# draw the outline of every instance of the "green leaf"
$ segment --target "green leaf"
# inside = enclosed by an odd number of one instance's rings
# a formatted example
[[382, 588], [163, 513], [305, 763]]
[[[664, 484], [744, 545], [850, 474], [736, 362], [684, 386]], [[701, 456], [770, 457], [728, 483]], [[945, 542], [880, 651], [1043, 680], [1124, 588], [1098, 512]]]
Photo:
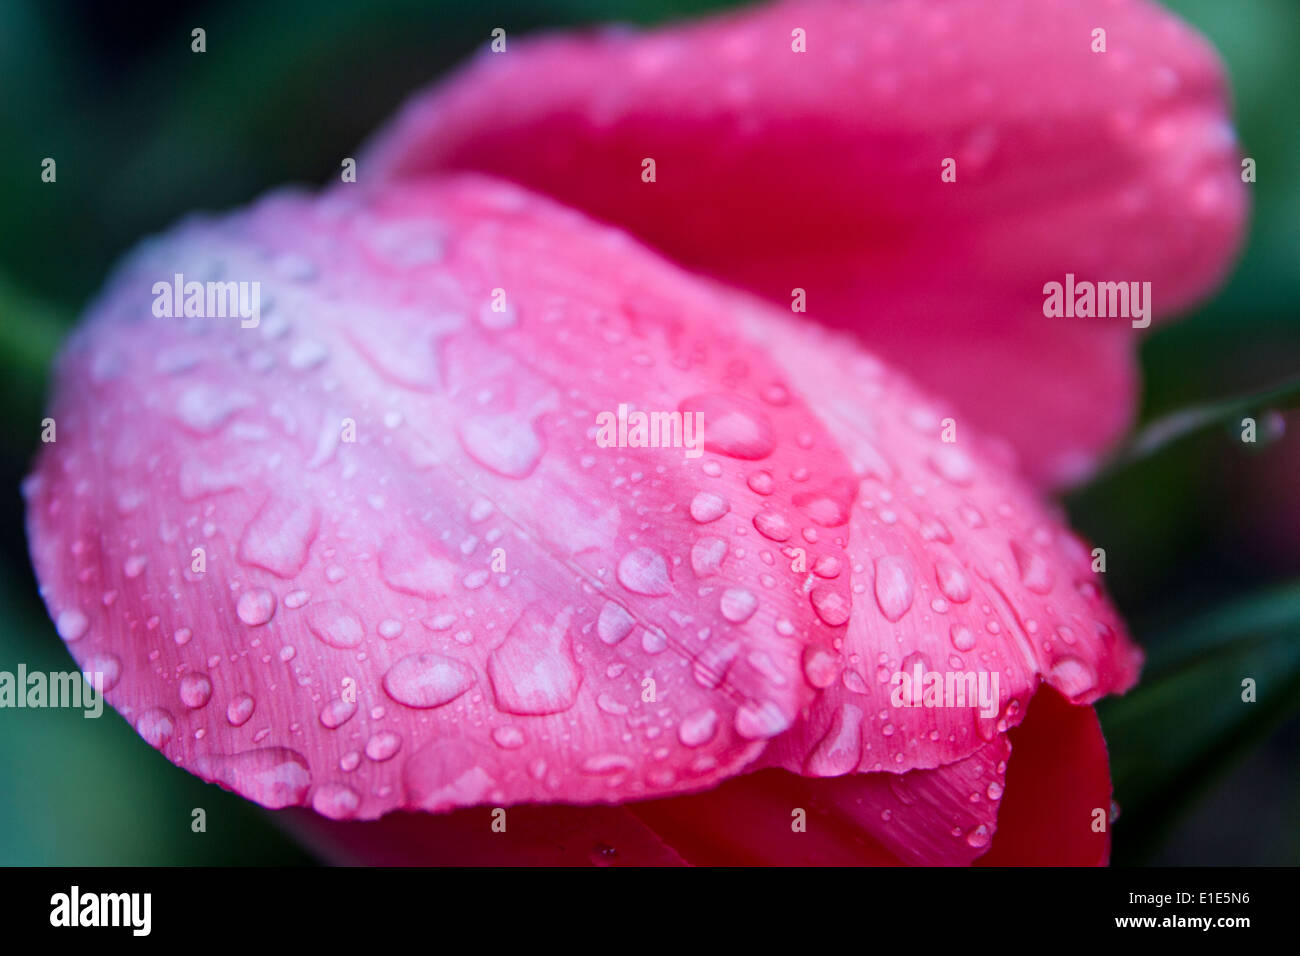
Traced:
[[[1276, 386], [1242, 396], [1198, 404], [1163, 416], [1149, 423], [1133, 436], [1097, 477], [1098, 481], [1107, 480], [1132, 465], [1150, 459], [1177, 442], [1214, 428], [1238, 429], [1243, 418], [1252, 417], [1258, 420], [1271, 413], [1300, 407], [1300, 376], [1296, 376]], [[1261, 440], [1267, 427], [1261, 423]]]
[[[1116, 844], [1116, 863], [1139, 862], [1154, 851], [1182, 812], [1190, 807], [1218, 776], [1286, 718], [1300, 709], [1300, 582], [1217, 608], [1157, 639], [1140, 686], [1125, 697], [1101, 702], [1097, 707], [1109, 743], [1116, 798], [1122, 812], [1122, 837]], [[1243, 680], [1255, 681], [1256, 702], [1243, 702]]]

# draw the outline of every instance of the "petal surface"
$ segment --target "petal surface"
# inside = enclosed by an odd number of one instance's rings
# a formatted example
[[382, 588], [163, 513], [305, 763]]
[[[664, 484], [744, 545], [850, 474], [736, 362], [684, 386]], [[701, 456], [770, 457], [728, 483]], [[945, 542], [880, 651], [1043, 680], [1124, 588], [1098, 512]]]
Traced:
[[[796, 719], [815, 691], [801, 679], [802, 647], [832, 637], [796, 578], [773, 574], [757, 527], [774, 536], [800, 493], [836, 493], [851, 477], [847, 461], [800, 398], [764, 399], [781, 373], [764, 354], [726, 331], [731, 303], [624, 237], [507, 185], [474, 178], [365, 195], [342, 190], [319, 200], [281, 194], [227, 219], [194, 222], [145, 247], [125, 265], [64, 354], [52, 414], [60, 428], [27, 487], [33, 556], [53, 618], [82, 665], [112, 660], [108, 700], [173, 761], [271, 808], [307, 804], [326, 816], [371, 818], [391, 810], [534, 802], [610, 802], [704, 787], [741, 769]], [[261, 320], [247, 329], [237, 318], [159, 318], [149, 290], [174, 276], [261, 282]], [[701, 447], [601, 447], [596, 416], [620, 408], [704, 416]], [[748, 468], [807, 473], [761, 497], [744, 484]], [[807, 544], [814, 561], [844, 561], [842, 539]], [[847, 580], [834, 593], [847, 608]]]
[[1024, 723], [1010, 732], [1013, 751], [997, 831], [989, 851], [977, 861], [980, 866], [1103, 866], [1109, 861], [1112, 788], [1107, 749], [1095, 711], [1090, 707], [1072, 706], [1059, 695], [1045, 691], [1035, 696]]
[[[945, 777], [924, 802], [950, 810], [1002, 774], [1005, 738], [1041, 677], [1081, 702], [1132, 683], [1140, 659], [1088, 573], [1088, 553], [1014, 476], [1001, 446], [962, 426], [959, 442], [943, 441], [944, 411], [843, 337], [786, 319], [758, 301], [691, 277], [614, 231], [505, 184], [472, 177], [371, 191], [271, 197], [243, 215], [192, 223], [146, 246], [123, 268], [63, 356], [53, 415], [61, 428], [27, 487], [33, 556], [58, 630], [83, 666], [104, 665], [110, 702], [174, 762], [272, 808], [308, 805], [325, 817], [369, 819], [394, 809], [631, 801], [704, 789], [751, 766], [846, 780], [826, 790], [861, 802], [858, 790], [940, 767]], [[267, 306], [253, 328], [233, 319], [160, 317], [146, 292], [175, 274], [259, 282]], [[623, 406], [703, 416], [703, 455], [679, 447], [601, 447], [598, 413]], [[881, 670], [997, 674], [991, 714], [976, 718], [972, 701], [899, 709]], [[993, 819], [981, 806], [961, 825], [957, 862], [981, 848]], [[889, 844], [890, 856], [954, 862], [950, 841], [928, 847], [919, 837]], [[891, 789], [871, 809], [906, 816], [907, 799]]]
[[[458, 75], [413, 100], [362, 160], [371, 178], [410, 179], [441, 169], [474, 169], [504, 176], [629, 229], [680, 262], [789, 306], [802, 289], [810, 316], [857, 332], [870, 349], [954, 403], [978, 425], [1012, 440], [1033, 477], [1054, 482], [1077, 480], [1130, 423], [1136, 394], [1132, 353], [1138, 331], [1124, 318], [1045, 318], [1043, 286], [1073, 273], [1081, 281], [1150, 282], [1156, 319], [1186, 307], [1216, 287], [1240, 242], [1246, 204], [1221, 67], [1210, 45], [1172, 15], [1148, 0], [970, 0], [862, 3], [817, 0], [771, 4], [648, 33], [618, 30], [514, 42], [505, 55], [485, 54]], [[941, 180], [944, 161], [955, 160], [956, 180]], [[655, 160], [654, 182], [642, 179], [646, 159]], [[1093, 52], [1098, 29], [1105, 31], [1105, 52]]]
[[491, 813], [484, 807], [435, 816], [396, 813], [376, 822], [335, 822], [315, 815], [295, 816], [284, 822], [326, 858], [337, 863], [399, 865], [634, 865], [641, 866], [844, 865], [1103, 865], [1108, 855], [1109, 835], [1093, 831], [1094, 809], [1109, 810], [1110, 786], [1105, 749], [1093, 708], [1071, 705], [1046, 688], [1035, 696], [1023, 723], [971, 757], [936, 770], [859, 774], [831, 780], [806, 778], [775, 769], [743, 774], [706, 792], [612, 807], [521, 807], [506, 811], [504, 829], [493, 830]]

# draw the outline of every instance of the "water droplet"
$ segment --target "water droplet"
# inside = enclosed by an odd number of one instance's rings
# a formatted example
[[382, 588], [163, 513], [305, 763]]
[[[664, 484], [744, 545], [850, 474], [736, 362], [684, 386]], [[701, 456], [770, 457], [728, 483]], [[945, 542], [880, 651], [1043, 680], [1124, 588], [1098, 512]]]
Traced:
[[237, 615], [243, 623], [251, 627], [263, 625], [270, 621], [274, 614], [276, 606], [276, 597], [270, 590], [263, 588], [256, 588], [245, 592], [241, 595], [237, 603]]
[[241, 693], [232, 698], [228, 704], [226, 714], [228, 722], [231, 726], [239, 727], [246, 723], [251, 717], [255, 709], [255, 699], [247, 693]]
[[328, 646], [338, 649], [351, 649], [360, 645], [364, 637], [364, 628], [360, 619], [341, 603], [336, 601], [330, 601], [310, 605], [306, 615], [308, 627], [312, 634]]
[[197, 758], [195, 765], [198, 774], [205, 779], [217, 782], [271, 810], [303, 804], [310, 784], [310, 776], [307, 761], [295, 751], [282, 747], [267, 747], [229, 755], [208, 755]]
[[804, 772], [816, 777], [835, 777], [850, 773], [856, 768], [859, 762], [861, 749], [861, 725], [865, 713], [853, 704], [845, 703], [836, 711], [831, 724], [807, 760]]
[[155, 749], [160, 749], [166, 745], [172, 737], [174, 732], [174, 720], [172, 714], [163, 708], [152, 708], [146, 710], [139, 715], [136, 721], [136, 728], [141, 737]]
[[720, 601], [720, 610], [724, 618], [734, 624], [742, 623], [750, 618], [755, 612], [758, 606], [757, 598], [750, 591], [739, 588], [730, 588], [723, 592]]
[[840, 669], [838, 656], [823, 645], [807, 645], [802, 652], [803, 672], [809, 684], [816, 689], [824, 689], [834, 683]]
[[438, 812], [460, 806], [472, 805], [481, 801], [492, 787], [492, 780], [469, 747], [457, 740], [438, 740], [425, 746], [409, 758], [403, 768], [403, 779], [408, 799], [421, 809], [430, 812]]
[[914, 578], [911, 564], [907, 559], [900, 556], [886, 556], [875, 559], [875, 593], [876, 601], [883, 615], [891, 622], [896, 622], [910, 609], [914, 596]]
[[788, 729], [793, 720], [773, 701], [750, 701], [744, 702], [737, 710], [734, 722], [736, 733], [741, 737], [748, 740], [765, 739], [778, 735]]
[[1052, 664], [1049, 674], [1050, 683], [1068, 697], [1074, 699], [1090, 691], [1095, 683], [1095, 678], [1089, 666], [1083, 661], [1075, 657], [1063, 657]]
[[519, 715], [542, 715], [562, 712], [573, 705], [582, 679], [581, 673], [573, 657], [568, 631], [570, 613], [567, 609], [550, 622], [536, 606], [528, 609], [512, 627], [505, 640], [489, 657], [487, 669], [499, 709]]
[[684, 718], [678, 728], [678, 737], [682, 744], [688, 747], [694, 748], [702, 746], [712, 740], [716, 733], [718, 725], [718, 715], [713, 709], [706, 709], [690, 714]]
[[63, 640], [69, 643], [77, 641], [84, 637], [89, 628], [89, 621], [86, 615], [79, 610], [69, 609], [61, 612], [56, 619], [56, 631]]
[[386, 584], [396, 592], [429, 599], [448, 596], [454, 591], [458, 567], [441, 549], [429, 542], [405, 535], [398, 534], [386, 538], [380, 549], [378, 559], [380, 574]]
[[613, 645], [623, 640], [632, 629], [635, 622], [631, 615], [625, 608], [613, 601], [607, 601], [602, 608], [597, 623], [597, 634], [601, 641], [608, 645]]
[[958, 623], [953, 623], [950, 628], [950, 638], [953, 645], [959, 651], [969, 651], [975, 647], [976, 639], [971, 629]]
[[757, 513], [753, 519], [753, 525], [762, 535], [770, 540], [781, 542], [789, 540], [793, 533], [791, 524], [785, 515], [777, 511], [765, 510]]
[[462, 662], [433, 653], [424, 653], [405, 656], [390, 667], [383, 679], [383, 685], [389, 696], [400, 703], [416, 708], [430, 708], [445, 705], [470, 689], [476, 683], [473, 669]]
[[618, 565], [616, 573], [619, 581], [627, 590], [637, 594], [651, 596], [661, 596], [669, 594], [672, 590], [667, 563], [663, 555], [654, 549], [647, 547], [640, 547], [624, 555]]
[[793, 503], [816, 524], [826, 528], [842, 526], [847, 523], [849, 518], [847, 502], [842, 498], [822, 492], [802, 492], [794, 496]]
[[690, 513], [693, 519], [699, 523], [707, 523], [717, 520], [727, 513], [730, 507], [728, 501], [720, 495], [702, 491], [695, 495], [690, 505]]
[[470, 456], [482, 466], [504, 477], [520, 480], [530, 475], [541, 459], [544, 449], [543, 441], [532, 423], [515, 414], [475, 418], [461, 424], [456, 431], [462, 445]]
[[955, 603], [963, 603], [970, 599], [971, 592], [969, 579], [963, 570], [956, 564], [946, 561], [939, 561], [936, 566], [936, 579], [940, 589], [947, 598]]
[[244, 532], [239, 546], [238, 559], [244, 564], [264, 569], [284, 579], [295, 577], [305, 565], [319, 526], [319, 514], [315, 509], [302, 503], [273, 498], [266, 503], [250, 522]]
[[771, 421], [761, 407], [732, 395], [718, 394], [704, 394], [690, 397], [681, 403], [680, 410], [684, 413], [703, 413], [705, 448], [710, 451], [745, 460], [757, 460], [769, 456], [775, 448], [775, 439]]
[[333, 699], [322, 708], [318, 716], [321, 724], [328, 729], [335, 729], [348, 721], [357, 712], [357, 702], [341, 699]]
[[833, 586], [824, 584], [816, 586], [810, 593], [810, 602], [819, 619], [829, 626], [834, 627], [844, 626], [849, 619], [851, 611], [851, 599]]
[[508, 750], [516, 750], [522, 748], [526, 742], [523, 732], [517, 727], [507, 725], [494, 728], [491, 735], [495, 743], [502, 748]]
[[311, 803], [313, 809], [324, 817], [335, 820], [346, 820], [354, 817], [361, 803], [360, 797], [355, 790], [343, 784], [327, 783], [318, 787], [312, 794]]
[[402, 741], [399, 735], [390, 731], [381, 731], [371, 736], [365, 745], [365, 755], [374, 762], [382, 762], [392, 758], [400, 748]]
[[1028, 590], [1038, 594], [1047, 594], [1053, 589], [1053, 574], [1047, 562], [1040, 554], [1033, 552], [1013, 540], [1011, 547], [1022, 582]]
[[693, 571], [697, 577], [704, 578], [717, 573], [727, 553], [727, 544], [722, 538], [707, 536], [699, 539], [692, 547], [690, 558]]
[[114, 654], [106, 652], [91, 654], [82, 661], [81, 670], [91, 684], [95, 686], [95, 674], [99, 675], [98, 691], [105, 692], [112, 690], [120, 680], [122, 667], [121, 660]]
[[755, 472], [748, 477], [747, 482], [748, 487], [753, 491], [758, 494], [766, 496], [772, 494], [774, 489], [774, 480], [771, 472], [767, 470], [761, 470]]
[[180, 699], [185, 706], [191, 709], [198, 709], [204, 707], [208, 702], [211, 696], [213, 688], [210, 678], [206, 674], [198, 672], [190, 672], [182, 677], [180, 684]]

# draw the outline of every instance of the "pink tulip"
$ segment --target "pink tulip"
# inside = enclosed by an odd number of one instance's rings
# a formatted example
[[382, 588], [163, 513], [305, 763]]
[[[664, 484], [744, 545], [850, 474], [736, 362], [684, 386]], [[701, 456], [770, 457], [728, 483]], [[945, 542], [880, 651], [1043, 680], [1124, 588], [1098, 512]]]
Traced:
[[[1135, 103], [1138, 131], [1111, 130], [1119, 171], [1074, 158], [1083, 121], [1062, 122], [1056, 147], [1020, 112], [1119, 89], [1120, 79], [1040, 83], [1014, 111], [992, 84], [1019, 62], [984, 22], [961, 43], [939, 41], [980, 5], [882, 4], [870, 17], [897, 18], [895, 46], [835, 5], [778, 7], [644, 40], [548, 41], [452, 83], [446, 109], [416, 106], [372, 154], [385, 173], [312, 196], [281, 192], [226, 218], [192, 220], [138, 250], [119, 271], [61, 357], [51, 414], [58, 428], [27, 486], [32, 555], [55, 626], [84, 670], [102, 673], [109, 702], [172, 762], [270, 808], [303, 807], [288, 822], [341, 857], [389, 862], [1106, 862], [1111, 781], [1092, 701], [1135, 682], [1141, 659], [1092, 572], [1093, 556], [1019, 474], [990, 416], [954, 325], [915, 326], [911, 351], [944, 351], [957, 405], [931, 398], [849, 339], [662, 259], [618, 229], [494, 177], [428, 170], [520, 149], [554, 172], [530, 183], [560, 196], [569, 145], [586, 157], [564, 200], [617, 220], [701, 270], [762, 293], [761, 272], [778, 268], [763, 237], [781, 223], [809, 290], [845, 307], [859, 299], [919, 324], [918, 293], [949, 232], [964, 237], [962, 305], [1040, 342], [1118, 340], [1120, 333], [1043, 318], [1009, 290], [1080, 247], [1079, 274], [1113, 266], [1158, 279], [1168, 304], [1203, 292], [1232, 245], [1204, 222], [1236, 229], [1240, 197], [1221, 175], [1223, 142], [1198, 133], [1220, 115], [1201, 44], [1144, 5], [1103, 6], [1106, 22], [1141, 26], [1194, 95], [1171, 132], [1196, 175], [1123, 144], [1160, 124]], [[1079, 357], [1070, 399], [1047, 400], [1061, 419], [1016, 418], [1007, 431], [1039, 478], [1100, 446], [1093, 418], [1123, 421], [1128, 377]], [[738, 56], [777, 20], [863, 51], [860, 67], [833, 56], [814, 82], [740, 69], [742, 97], [700, 58]], [[920, 85], [922, 74], [882, 70], [907, 41], [921, 62], [988, 84], [988, 95], [923, 108], [886, 95], [854, 135], [845, 89], [885, 77]], [[909, 178], [907, 154], [955, 140], [960, 113], [987, 118], [1007, 153], [942, 200]], [[257, 317], [166, 317], [157, 289], [179, 275], [195, 283], [258, 282]], [[625, 410], [703, 418], [703, 447], [604, 447], [600, 416]], [[884, 201], [915, 228], [876, 255], [854, 224]], [[629, 199], [607, 165], [625, 153], [617, 137], [629, 137], [628, 188], [670, 189], [655, 212]], [[649, 89], [698, 118], [679, 128], [629, 109]], [[1024, 351], [997, 371], [1007, 390], [1061, 382], [1063, 367], [1026, 377]], [[665, 140], [657, 183], [641, 183], [637, 129]], [[941, 677], [939, 698], [897, 696], [900, 674]], [[1152, 203], [1116, 243], [1117, 195]], [[968, 676], [991, 695], [988, 709], [944, 696]], [[793, 194], [764, 179], [773, 158], [803, 173]], [[708, 222], [711, 201], [738, 210], [745, 195], [755, 210], [729, 226]], [[623, 65], [588, 103], [583, 88], [604, 62]], [[1067, 203], [1065, 182], [1094, 185], [1095, 205]], [[702, 261], [668, 234], [675, 217], [684, 243], [734, 261]], [[1131, 63], [1117, 72], [1132, 91], [1147, 74]], [[479, 84], [504, 112], [494, 118], [473, 91]], [[539, 68], [523, 96], [502, 91]], [[839, 323], [877, 334], [856, 312]], [[1038, 183], [1047, 154], [1064, 165]], [[1165, 209], [1174, 194], [1204, 202]]]
[[[867, 348], [955, 404], [976, 425], [1013, 443], [1029, 476], [1051, 484], [1080, 480], [1131, 424], [1137, 386], [1133, 349], [1141, 332], [1123, 319], [1045, 319], [1043, 286], [1072, 272], [1082, 281], [1150, 281], [1157, 320], [1190, 306], [1221, 282], [1241, 241], [1247, 201], [1219, 58], [1202, 38], [1150, 0], [950, 0], [946, 2], [789, 0], [665, 30], [554, 37], [511, 45], [505, 55], [484, 54], [451, 80], [414, 99], [372, 147], [367, 166], [397, 180], [441, 169], [471, 169], [504, 176], [630, 230], [681, 263], [791, 307], [795, 288], [805, 290], [808, 314], [857, 333]], [[655, 183], [643, 183], [639, 175], [644, 158], [655, 159]], [[940, 177], [946, 159], [955, 160], [953, 183]], [[1105, 52], [1094, 52], [1096, 30], [1104, 30]]]

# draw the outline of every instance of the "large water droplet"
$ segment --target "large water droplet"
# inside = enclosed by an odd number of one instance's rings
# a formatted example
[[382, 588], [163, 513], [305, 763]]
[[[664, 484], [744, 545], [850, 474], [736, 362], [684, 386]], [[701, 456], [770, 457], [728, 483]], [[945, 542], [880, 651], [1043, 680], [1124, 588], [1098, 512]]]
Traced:
[[247, 693], [241, 693], [232, 698], [228, 704], [226, 713], [229, 724], [236, 727], [242, 726], [250, 719], [255, 709], [255, 699]]
[[211, 755], [198, 757], [195, 765], [199, 776], [217, 782], [270, 809], [279, 809], [303, 804], [310, 784], [310, 775], [307, 760], [296, 752], [285, 747], [267, 747], [229, 755]]
[[332, 700], [323, 707], [318, 715], [320, 723], [328, 729], [335, 729], [341, 726], [353, 717], [357, 710], [357, 703], [354, 701], [337, 698]]
[[365, 755], [374, 762], [381, 762], [391, 759], [401, 747], [402, 739], [397, 733], [390, 731], [380, 731], [371, 736], [365, 745]]
[[88, 682], [95, 686], [98, 679], [98, 691], [105, 692], [112, 690], [120, 680], [122, 668], [121, 660], [114, 654], [107, 652], [101, 652], [90, 655], [82, 661], [81, 670]]
[[616, 644], [626, 637], [633, 627], [635, 622], [631, 615], [625, 608], [613, 601], [607, 601], [602, 608], [597, 623], [597, 630], [598, 636], [602, 642], [608, 645]]
[[741, 588], [730, 588], [722, 593], [720, 600], [720, 611], [724, 618], [730, 622], [736, 624], [742, 623], [750, 618], [755, 612], [758, 606], [758, 600], [752, 592]]
[[737, 710], [734, 722], [736, 733], [741, 737], [748, 740], [766, 739], [777, 735], [788, 729], [793, 719], [787, 714], [773, 701], [746, 701]]
[[463, 423], [457, 429], [458, 436], [467, 453], [481, 465], [505, 477], [521, 480], [533, 472], [542, 456], [544, 448], [543, 441], [532, 423], [517, 415], [480, 416]]
[[1096, 679], [1090, 667], [1079, 658], [1066, 656], [1061, 658], [1052, 664], [1049, 674], [1050, 683], [1068, 697], [1074, 699], [1086, 693], [1093, 688]]
[[311, 806], [316, 812], [329, 819], [338, 820], [346, 820], [354, 817], [362, 801], [356, 791], [346, 785], [337, 783], [326, 783], [316, 788], [311, 797]]
[[305, 566], [311, 545], [315, 538], [319, 523], [319, 515], [314, 508], [302, 503], [273, 498], [262, 507], [246, 528], [240, 542], [238, 559], [245, 564], [261, 568], [286, 579], [296, 576]]
[[692, 547], [690, 556], [692, 568], [697, 577], [704, 578], [717, 573], [727, 553], [727, 544], [722, 538], [707, 536], [699, 539]]
[[911, 562], [900, 556], [886, 556], [875, 559], [875, 598], [882, 613], [890, 622], [896, 622], [910, 609], [914, 596], [914, 580]]
[[693, 519], [699, 523], [707, 523], [717, 520], [727, 513], [730, 507], [728, 501], [720, 495], [713, 493], [701, 491], [695, 495], [690, 504], [690, 513]]
[[310, 605], [306, 613], [308, 627], [312, 634], [328, 646], [339, 649], [351, 649], [360, 645], [364, 637], [364, 628], [359, 618], [340, 602], [331, 601]]
[[778, 511], [772, 510], [765, 510], [757, 513], [753, 519], [753, 525], [764, 537], [777, 542], [783, 542], [789, 540], [793, 533], [793, 529], [789, 520], [785, 515]]
[[639, 547], [624, 555], [618, 565], [616, 574], [619, 581], [626, 589], [637, 594], [651, 596], [661, 596], [669, 594], [672, 590], [667, 563], [663, 555], [654, 549], [647, 547]]
[[813, 644], [805, 647], [802, 653], [802, 664], [805, 677], [810, 685], [817, 689], [824, 689], [833, 684], [840, 671], [838, 658], [836, 654], [824, 646]]
[[1022, 582], [1026, 588], [1035, 593], [1046, 594], [1051, 591], [1054, 579], [1050, 566], [1041, 555], [1026, 548], [1018, 542], [1012, 541], [1011, 547]]
[[712, 709], [705, 709], [688, 715], [684, 718], [678, 728], [678, 737], [682, 744], [688, 747], [694, 748], [702, 746], [712, 740], [716, 733], [718, 725], [718, 714]]
[[64, 641], [70, 643], [82, 639], [89, 629], [89, 620], [85, 614], [76, 609], [70, 609], [60, 612], [56, 620], [56, 631]]
[[512, 627], [505, 640], [489, 657], [487, 669], [498, 707], [508, 712], [520, 715], [542, 715], [562, 712], [573, 705], [582, 679], [580, 670], [573, 657], [568, 630], [570, 612], [566, 610], [550, 621], [538, 607], [528, 608]]
[[491, 777], [480, 765], [472, 750], [462, 742], [454, 740], [439, 740], [425, 746], [409, 758], [403, 768], [403, 780], [408, 798], [414, 805], [428, 812], [436, 812], [480, 802], [494, 784]]
[[430, 708], [445, 705], [470, 689], [476, 683], [473, 669], [462, 662], [433, 653], [407, 655], [389, 668], [383, 679], [383, 685], [389, 696], [400, 703], [416, 708]]
[[963, 603], [969, 599], [971, 595], [969, 579], [963, 570], [957, 565], [948, 561], [939, 561], [936, 566], [936, 580], [942, 592], [947, 598], [955, 603]]
[[822, 777], [842, 776], [853, 771], [858, 765], [861, 748], [861, 728], [864, 712], [853, 704], [844, 703], [837, 710], [829, 727], [806, 762], [805, 772], [811, 776]]
[[387, 538], [380, 548], [378, 559], [380, 573], [387, 586], [400, 593], [432, 599], [450, 595], [455, 588], [457, 565], [432, 542], [397, 533]]
[[185, 706], [191, 709], [198, 709], [204, 707], [210, 699], [213, 689], [211, 681], [207, 674], [197, 672], [192, 672], [183, 676], [180, 683], [180, 699]]
[[834, 586], [822, 584], [815, 587], [810, 593], [810, 602], [819, 619], [830, 627], [840, 627], [848, 622], [851, 611], [851, 598]]
[[769, 456], [775, 448], [774, 432], [770, 419], [760, 406], [732, 395], [720, 394], [701, 394], [684, 400], [679, 407], [683, 413], [702, 413], [706, 450], [745, 460], [757, 460]]
[[270, 590], [263, 588], [256, 588], [245, 592], [241, 595], [237, 603], [237, 615], [243, 623], [251, 627], [263, 625], [270, 621], [274, 614], [276, 606], [276, 597]]
[[171, 713], [162, 708], [150, 708], [141, 713], [136, 719], [136, 730], [144, 740], [156, 749], [160, 749], [170, 741], [174, 732], [174, 719]]

